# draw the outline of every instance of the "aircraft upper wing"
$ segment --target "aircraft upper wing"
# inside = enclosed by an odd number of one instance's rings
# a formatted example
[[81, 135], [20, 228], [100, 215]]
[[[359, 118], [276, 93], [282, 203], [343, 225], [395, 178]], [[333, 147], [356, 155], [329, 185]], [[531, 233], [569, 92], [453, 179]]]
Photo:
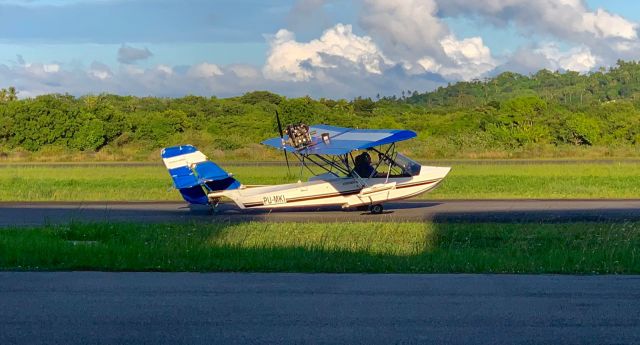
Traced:
[[[416, 133], [412, 131], [408, 130], [372, 129], [356, 129], [323, 125], [315, 125], [310, 127], [310, 131], [312, 139], [312, 144], [299, 150], [287, 144], [283, 146], [282, 141], [279, 137], [268, 139], [261, 143], [278, 149], [282, 149], [292, 152], [298, 152], [302, 154], [311, 154], [342, 155], [356, 150], [360, 150], [410, 139], [416, 137]], [[328, 134], [330, 138], [329, 142], [325, 143], [321, 138], [324, 133]]]

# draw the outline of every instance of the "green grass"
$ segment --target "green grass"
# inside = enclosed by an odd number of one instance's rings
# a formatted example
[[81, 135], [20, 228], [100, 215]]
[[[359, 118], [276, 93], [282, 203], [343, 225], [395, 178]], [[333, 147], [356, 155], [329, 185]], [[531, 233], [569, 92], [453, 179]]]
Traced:
[[470, 199], [543, 198], [640, 198], [640, 165], [625, 163], [599, 164], [569, 163], [565, 164], [498, 165], [466, 165], [454, 166], [452, 171], [445, 181], [441, 188], [425, 196], [426, 198], [443, 199]]
[[[438, 189], [418, 198], [427, 199], [490, 199], [515, 198], [640, 198], [640, 165], [628, 163], [592, 164], [579, 162], [566, 164], [496, 165], [453, 164], [453, 170]], [[171, 188], [171, 179], [163, 166], [131, 166], [125, 167], [103, 166], [6, 166], [0, 169], [0, 201], [99, 201], [103, 200], [118, 201], [180, 200], [179, 193]], [[286, 177], [286, 168], [269, 166], [224, 166], [244, 184], [276, 184], [296, 181], [300, 176]], [[301, 179], [308, 178], [306, 173]], [[296, 174], [300, 170], [292, 169]]]
[[501, 273], [640, 274], [640, 222], [627, 223], [511, 224], [482, 223], [478, 224], [456, 223], [355, 223], [338, 224], [302, 223], [172, 224], [73, 224], [24, 229], [0, 229], [0, 270], [96, 270], [119, 271], [238, 271], [261, 272], [434, 272]]

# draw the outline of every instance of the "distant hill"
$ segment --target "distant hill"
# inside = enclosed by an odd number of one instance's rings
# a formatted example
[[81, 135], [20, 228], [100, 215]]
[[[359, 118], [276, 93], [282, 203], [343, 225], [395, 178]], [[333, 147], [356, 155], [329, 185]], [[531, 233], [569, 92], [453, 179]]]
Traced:
[[543, 70], [531, 75], [523, 75], [511, 72], [505, 72], [495, 77], [467, 82], [460, 82], [428, 92], [420, 94], [415, 92], [407, 93], [404, 99], [407, 103], [429, 106], [476, 106], [523, 96], [537, 96], [547, 102], [553, 102], [568, 106], [575, 107], [616, 100], [633, 100], [640, 99], [640, 63], [634, 61], [626, 62], [619, 60], [615, 66], [608, 69], [602, 68], [598, 71], [586, 74], [571, 71], [563, 72], [552, 72], [548, 70]]

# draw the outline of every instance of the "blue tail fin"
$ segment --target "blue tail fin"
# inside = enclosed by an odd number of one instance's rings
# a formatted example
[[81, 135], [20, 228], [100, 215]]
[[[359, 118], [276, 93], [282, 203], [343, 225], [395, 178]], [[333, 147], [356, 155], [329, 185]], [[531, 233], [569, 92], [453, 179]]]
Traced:
[[210, 204], [206, 193], [213, 191], [236, 189], [240, 187], [240, 182], [235, 179], [216, 164], [208, 160], [206, 156], [191, 145], [178, 146], [168, 147], [162, 150], [161, 157], [173, 180], [175, 188], [179, 190], [185, 200], [192, 204]]

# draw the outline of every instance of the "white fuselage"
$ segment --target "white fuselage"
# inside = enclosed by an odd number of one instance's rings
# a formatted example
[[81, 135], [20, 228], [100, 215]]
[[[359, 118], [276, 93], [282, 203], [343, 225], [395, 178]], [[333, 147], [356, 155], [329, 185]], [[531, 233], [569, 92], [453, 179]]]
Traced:
[[339, 177], [329, 174], [322, 175], [311, 178], [309, 182], [301, 182], [289, 184], [269, 186], [243, 186], [238, 189], [209, 193], [209, 199], [213, 200], [225, 197], [233, 201], [242, 209], [265, 209], [324, 206], [340, 206], [344, 208], [378, 204], [392, 200], [397, 200], [409, 198], [431, 190], [438, 185], [451, 169], [450, 167], [436, 167], [422, 166], [419, 175], [408, 177], [378, 177], [366, 179], [358, 179], [351, 177]]

